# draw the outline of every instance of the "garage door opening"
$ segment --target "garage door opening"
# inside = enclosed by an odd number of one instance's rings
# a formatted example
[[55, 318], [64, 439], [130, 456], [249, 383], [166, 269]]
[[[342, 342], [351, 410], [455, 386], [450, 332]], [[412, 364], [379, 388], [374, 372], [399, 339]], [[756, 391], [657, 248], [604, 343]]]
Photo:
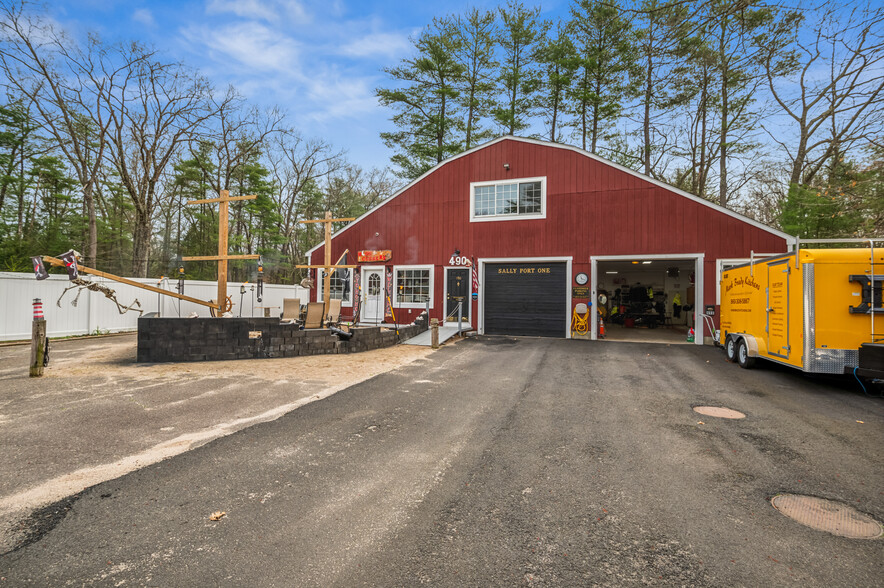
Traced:
[[697, 259], [646, 257], [638, 256], [633, 258], [595, 259], [594, 289], [596, 293], [597, 309], [605, 323], [605, 340], [618, 341], [688, 343], [688, 332], [694, 325], [694, 310], [700, 285], [697, 279]]

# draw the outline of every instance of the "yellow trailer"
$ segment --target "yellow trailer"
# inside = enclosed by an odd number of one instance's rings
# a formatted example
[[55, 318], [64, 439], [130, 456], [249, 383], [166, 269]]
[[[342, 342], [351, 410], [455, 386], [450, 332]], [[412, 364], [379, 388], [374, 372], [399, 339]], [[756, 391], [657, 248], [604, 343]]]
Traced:
[[884, 302], [881, 297], [884, 286], [884, 248], [875, 248], [872, 241], [863, 249], [804, 249], [738, 266], [723, 272], [720, 284], [721, 299], [719, 341], [724, 347], [728, 360], [738, 362], [741, 367], [750, 368], [760, 358], [788, 365], [807, 372], [835, 374], [848, 373], [867, 378], [884, 378]]

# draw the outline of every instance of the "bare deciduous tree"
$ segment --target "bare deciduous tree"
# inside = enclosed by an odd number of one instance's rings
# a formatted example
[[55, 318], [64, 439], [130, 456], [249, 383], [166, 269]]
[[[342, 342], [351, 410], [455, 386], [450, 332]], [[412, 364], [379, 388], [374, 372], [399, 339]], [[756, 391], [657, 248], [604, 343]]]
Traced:
[[[884, 114], [884, 7], [867, 5], [853, 8], [846, 17], [832, 6], [821, 15], [811, 40], [799, 39], [795, 41], [796, 51], [788, 58], [778, 57], [777, 51], [791, 41], [787, 27], [763, 39], [766, 49], [764, 60], [768, 84], [772, 97], [795, 129], [795, 137], [785, 137], [779, 129], [766, 127], [771, 137], [786, 153], [790, 163], [790, 184], [809, 184], [832, 158], [856, 145], [862, 145], [880, 138]], [[785, 83], [778, 83], [778, 75], [788, 72]]]

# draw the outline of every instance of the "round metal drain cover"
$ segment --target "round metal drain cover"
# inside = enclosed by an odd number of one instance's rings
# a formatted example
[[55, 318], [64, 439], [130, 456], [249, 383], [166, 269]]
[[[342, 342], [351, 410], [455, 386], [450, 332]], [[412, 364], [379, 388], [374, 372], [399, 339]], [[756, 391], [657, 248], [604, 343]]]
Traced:
[[708, 416], [731, 419], [741, 419], [746, 417], [746, 414], [734, 410], [722, 407], [706, 406], [698, 406], [693, 408], [694, 412]]
[[818, 530], [825, 531], [843, 537], [863, 539], [873, 539], [881, 537], [884, 531], [880, 523], [849, 506], [836, 502], [816, 497], [788, 494], [782, 494], [774, 497], [771, 502], [774, 507], [783, 514], [802, 524]]

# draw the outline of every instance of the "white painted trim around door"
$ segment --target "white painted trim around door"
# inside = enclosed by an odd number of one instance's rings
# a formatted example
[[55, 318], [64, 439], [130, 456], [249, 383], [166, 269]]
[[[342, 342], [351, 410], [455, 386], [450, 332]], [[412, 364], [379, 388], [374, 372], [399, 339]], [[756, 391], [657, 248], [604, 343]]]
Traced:
[[373, 324], [380, 324], [384, 322], [384, 301], [382, 296], [381, 307], [381, 314], [380, 319], [376, 322], [364, 320], [365, 314], [368, 283], [367, 274], [370, 272], [379, 272], [381, 275], [381, 286], [384, 290], [386, 286], [385, 266], [362, 266], [360, 269], [361, 273], [360, 286], [362, 290], [360, 304], [360, 323]]
[[[471, 327], [472, 311], [471, 313], [472, 291], [472, 266], [443, 266], [443, 302], [442, 306], [443, 320], [445, 314], [447, 314], [448, 287], [447, 274], [448, 270], [452, 269], [463, 270], [468, 270], [469, 274], [469, 284], [467, 300], [465, 302], [465, 309], [466, 317], [463, 324]], [[445, 324], [456, 325], [456, 321]]]
[[[703, 345], [703, 319], [699, 318], [703, 311], [704, 263], [705, 257], [704, 253], [681, 254], [636, 254], [630, 255], [596, 256], [590, 257], [591, 267], [591, 301], [596, 304], [598, 295], [597, 291], [598, 277], [597, 263], [606, 261], [651, 260], [694, 260], [695, 268], [695, 286], [694, 313], [695, 345]], [[598, 315], [594, 308], [591, 314], [591, 339], [596, 341], [598, 329]]]

